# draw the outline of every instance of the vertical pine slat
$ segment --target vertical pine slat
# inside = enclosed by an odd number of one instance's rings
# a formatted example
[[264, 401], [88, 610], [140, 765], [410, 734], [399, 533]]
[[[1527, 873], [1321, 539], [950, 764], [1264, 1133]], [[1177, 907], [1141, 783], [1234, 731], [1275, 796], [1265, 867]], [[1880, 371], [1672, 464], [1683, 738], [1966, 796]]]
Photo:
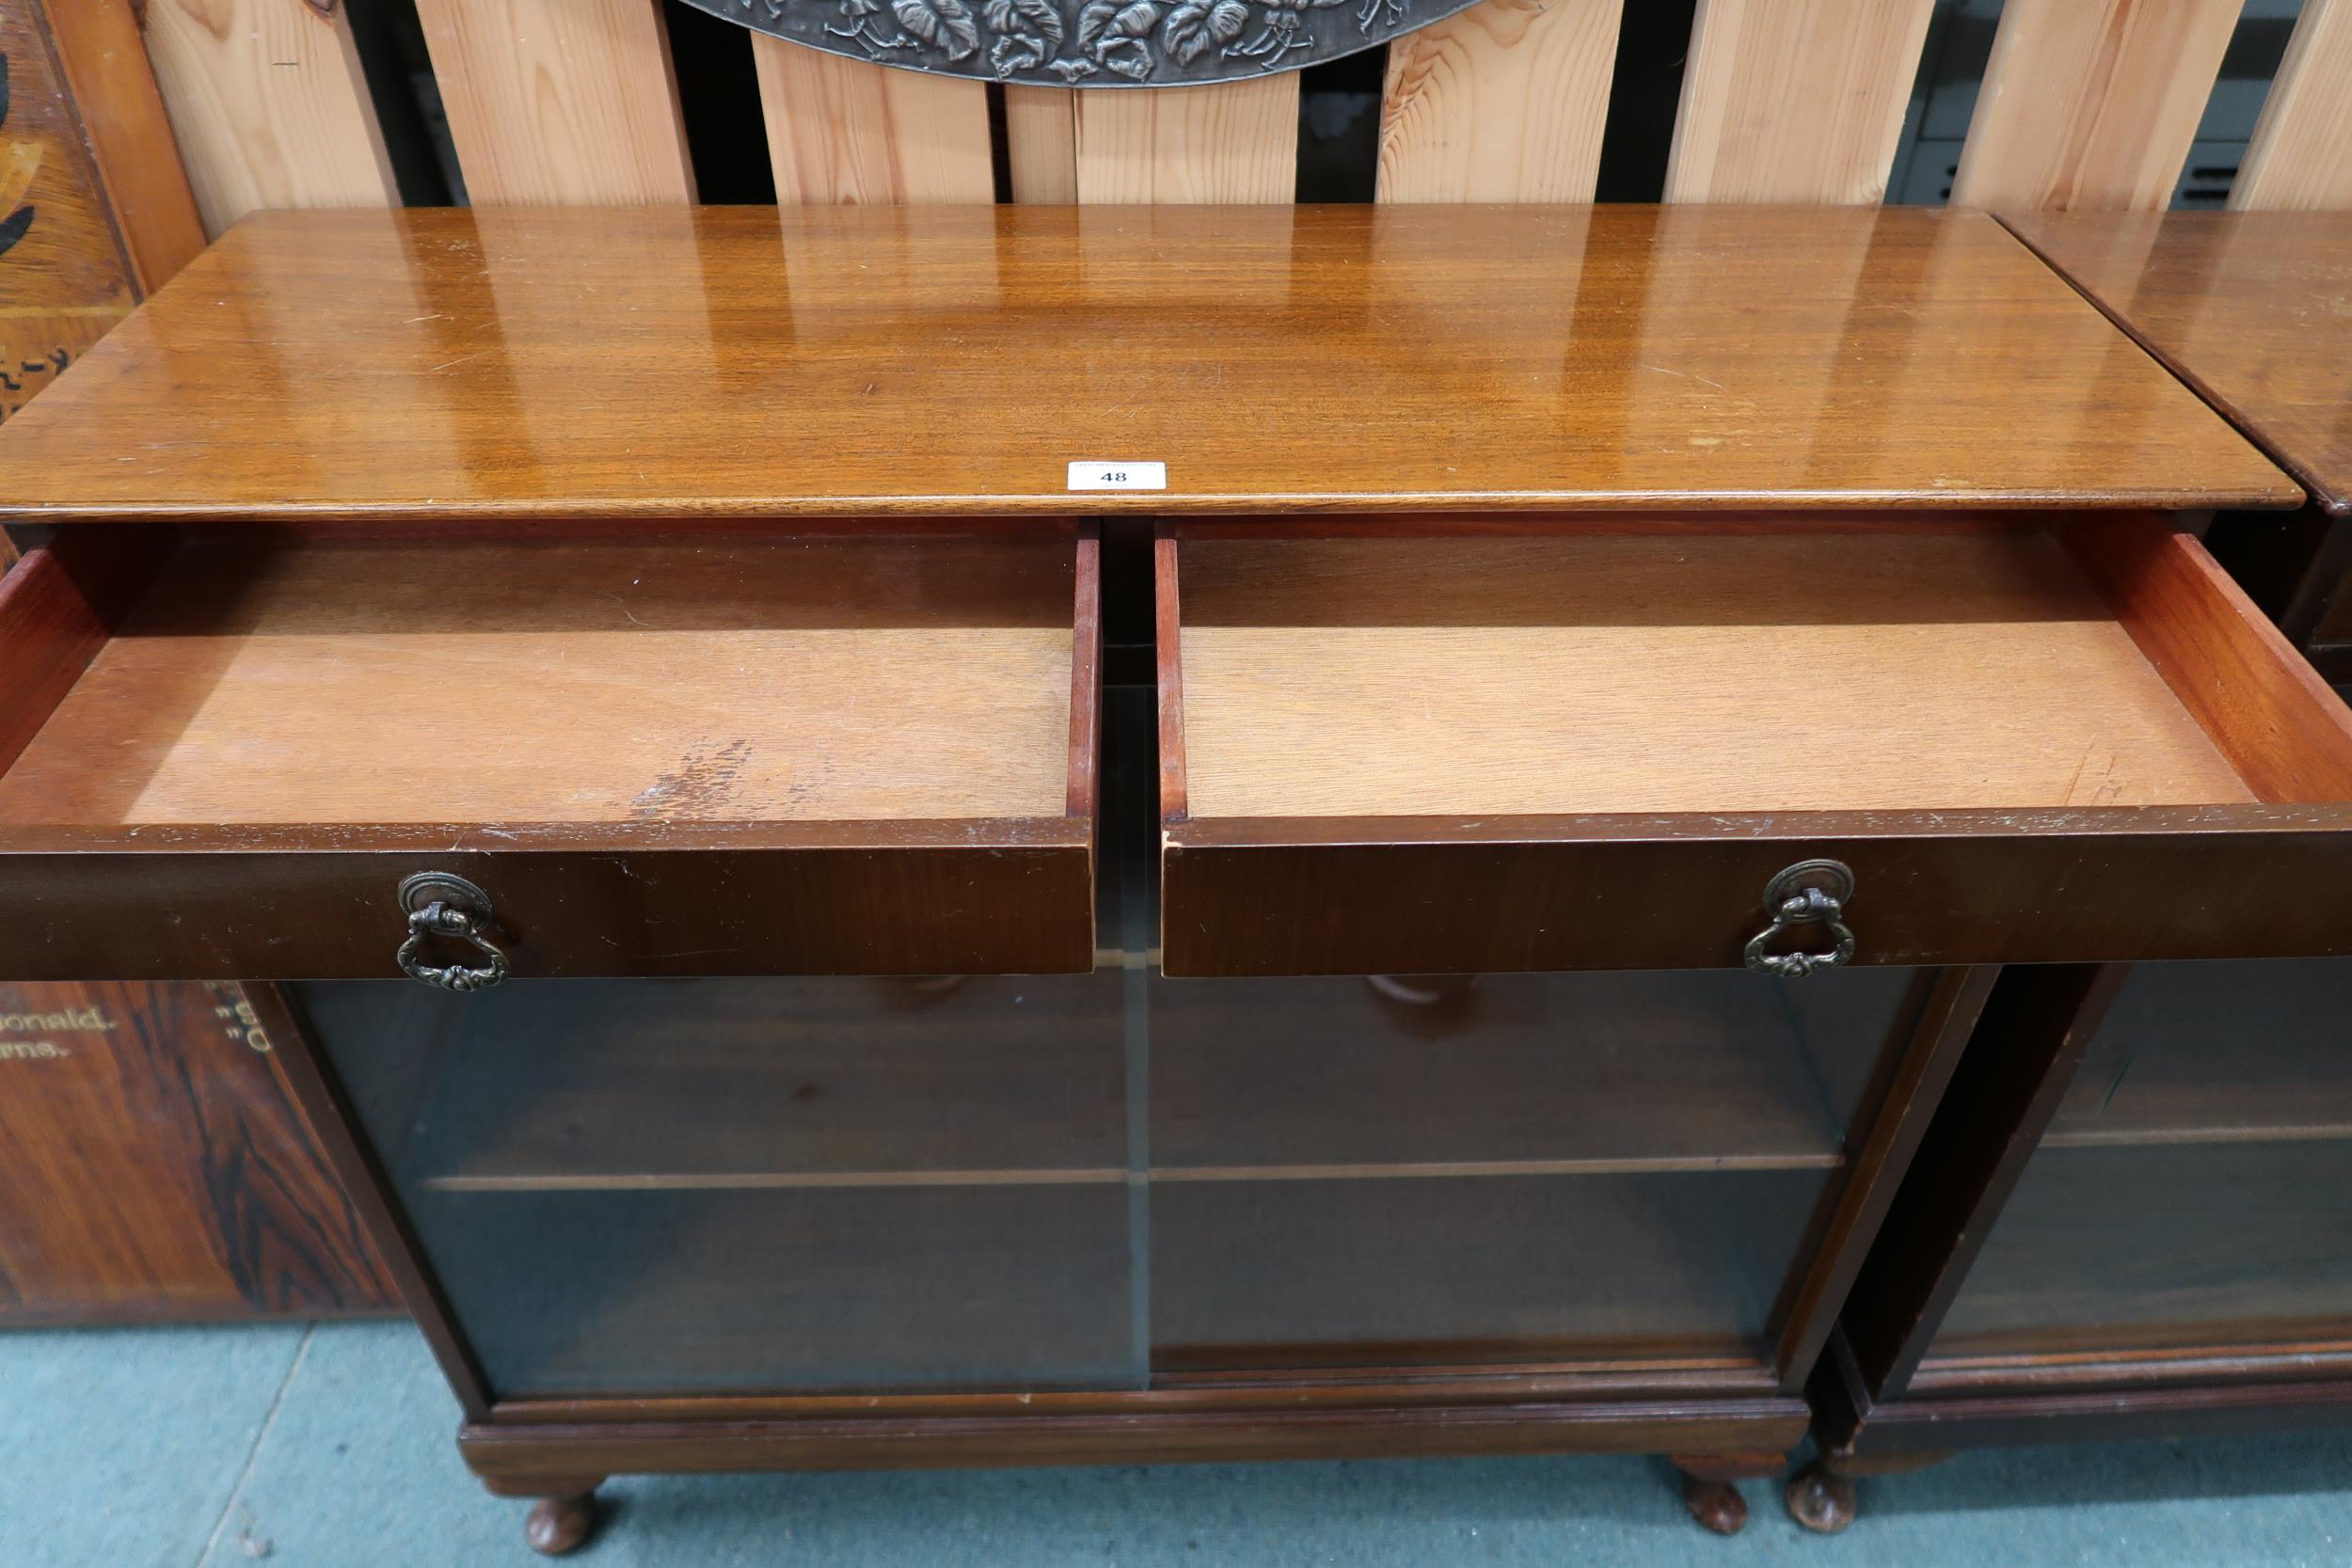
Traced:
[[1871, 204], [1883, 199], [1935, 0], [1698, 0], [1663, 194], [1668, 201]]
[[1081, 89], [1077, 95], [1076, 168], [1078, 199], [1088, 203], [1288, 203], [1295, 198], [1299, 89], [1297, 71], [1283, 72], [1212, 86], [1157, 89]]
[[2352, 0], [2307, 0], [2264, 107], [2228, 201], [2233, 209], [2352, 209]]
[[974, 81], [895, 69], [815, 50], [764, 35], [754, 35], [753, 43], [778, 201], [786, 205], [987, 203], [995, 199], [986, 85]]
[[205, 232], [141, 37], [132, 0], [38, 0], [34, 11], [46, 21], [53, 47], [141, 293], [152, 293], [204, 247]]
[[252, 210], [268, 207], [358, 207], [396, 205], [397, 190], [347, 19], [340, 4], [322, 11], [305, 0], [147, 0], [144, 16], [145, 43], [207, 232], [216, 235]]
[[2241, 0], [2007, 0], [1961, 158], [1951, 198], [1954, 205], [1996, 209], [2153, 209], [2166, 205], [2185, 163], [2240, 10]]
[[469, 199], [477, 205], [684, 203], [694, 199], [694, 187], [666, 32], [657, 0], [416, 0]]
[[1378, 155], [1377, 199], [1397, 202], [1590, 202], [1595, 189], [1623, 0], [1482, 0], [1481, 4], [1391, 40], [1388, 60]]
[[1012, 200], [1025, 203], [1066, 204], [1077, 201], [1075, 93], [1065, 88], [1007, 86], [1005, 92], [1008, 157]]

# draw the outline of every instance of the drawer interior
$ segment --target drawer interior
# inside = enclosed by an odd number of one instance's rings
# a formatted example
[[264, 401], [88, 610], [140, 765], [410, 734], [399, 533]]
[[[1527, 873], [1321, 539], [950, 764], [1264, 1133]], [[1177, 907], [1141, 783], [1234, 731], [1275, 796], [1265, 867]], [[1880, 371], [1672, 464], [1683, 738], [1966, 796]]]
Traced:
[[1598, 526], [1473, 536], [1407, 536], [1375, 527], [1297, 539], [1194, 524], [1163, 544], [1163, 691], [1168, 814], [1192, 820], [2234, 804], [2269, 800], [2343, 800], [2352, 789], [2352, 738], [2328, 694], [2284, 650], [2225, 622], [2235, 609], [2201, 548], [2161, 518], [1910, 520], [1894, 516], [1825, 525], [1800, 520]]
[[[807, 537], [732, 530], [665, 537], [352, 537], [329, 533], [186, 537], [151, 563], [152, 586], [95, 636], [68, 685], [15, 682], [8, 724], [24, 742], [0, 782], [0, 820], [20, 825], [127, 829], [213, 824], [619, 825], [1059, 818], [1087, 811], [1073, 735], [1090, 736], [1091, 682], [1073, 670], [1073, 631], [1081, 594], [1072, 533], [931, 538]], [[93, 576], [104, 543], [72, 539]]]

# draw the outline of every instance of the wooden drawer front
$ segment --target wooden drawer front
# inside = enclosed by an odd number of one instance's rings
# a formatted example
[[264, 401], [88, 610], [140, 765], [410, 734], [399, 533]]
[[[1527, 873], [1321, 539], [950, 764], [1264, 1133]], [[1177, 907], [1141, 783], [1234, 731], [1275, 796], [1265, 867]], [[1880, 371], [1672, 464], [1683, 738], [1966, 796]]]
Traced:
[[[1452, 537], [1342, 520], [1281, 537], [1241, 524], [1171, 524], [1157, 545], [1165, 969], [1182, 975], [1739, 966], [1770, 920], [1765, 889], [1785, 867], [1827, 858], [1850, 869], [1853, 963], [1931, 964], [2352, 953], [2352, 718], [2186, 532], [2153, 514], [2106, 515], [1494, 524]], [[1830, 951], [1835, 933], [1814, 924], [1774, 933], [1765, 951]]]
[[[761, 529], [596, 531], [459, 539], [316, 533], [177, 538], [142, 530], [84, 527], [28, 557], [0, 588], [0, 633], [9, 683], [0, 731], [0, 951], [8, 977], [326, 978], [389, 975], [408, 928], [401, 884], [418, 872], [464, 878], [492, 904], [489, 934], [516, 975], [1074, 972], [1091, 964], [1097, 593], [1094, 540], [1071, 528], [1013, 526], [975, 535], [822, 537]], [[469, 944], [437, 936], [419, 953], [427, 963], [481, 962]]]

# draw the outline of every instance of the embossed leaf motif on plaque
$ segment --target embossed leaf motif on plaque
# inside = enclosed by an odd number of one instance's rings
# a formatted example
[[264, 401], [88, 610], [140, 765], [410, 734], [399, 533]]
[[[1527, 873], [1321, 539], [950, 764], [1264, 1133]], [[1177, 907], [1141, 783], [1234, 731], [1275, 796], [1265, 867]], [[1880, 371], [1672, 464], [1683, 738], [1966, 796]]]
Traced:
[[787, 40], [890, 66], [990, 80], [1063, 87], [1179, 87], [1264, 74], [1351, 54], [1462, 9], [1471, 0], [688, 0], [702, 9]]

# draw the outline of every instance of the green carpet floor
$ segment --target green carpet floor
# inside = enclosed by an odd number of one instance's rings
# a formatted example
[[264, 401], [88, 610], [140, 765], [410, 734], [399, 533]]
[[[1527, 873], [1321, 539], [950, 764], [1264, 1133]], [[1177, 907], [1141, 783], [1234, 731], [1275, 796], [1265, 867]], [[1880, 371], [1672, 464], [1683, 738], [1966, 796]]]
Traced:
[[[1862, 1519], [1842, 1537], [1808, 1537], [1786, 1518], [1771, 1484], [1747, 1484], [1753, 1520], [1741, 1537], [1720, 1541], [1686, 1521], [1664, 1466], [1645, 1459], [1537, 1459], [717, 1478], [624, 1478], [608, 1484], [604, 1528], [572, 1561], [596, 1565], [975, 1568], [1148, 1565], [1386, 1568], [1804, 1564], [1903, 1568], [2010, 1568], [2039, 1564], [2138, 1568], [2352, 1565], [2352, 1433], [2271, 1439], [2069, 1447], [1972, 1454], [1928, 1472], [1864, 1483]], [[520, 1541], [521, 1505], [490, 1498], [465, 1472], [451, 1443], [457, 1413], [419, 1338], [405, 1323], [0, 1334], [0, 1568], [225, 1568], [262, 1560], [291, 1568], [467, 1568], [538, 1562]]]

